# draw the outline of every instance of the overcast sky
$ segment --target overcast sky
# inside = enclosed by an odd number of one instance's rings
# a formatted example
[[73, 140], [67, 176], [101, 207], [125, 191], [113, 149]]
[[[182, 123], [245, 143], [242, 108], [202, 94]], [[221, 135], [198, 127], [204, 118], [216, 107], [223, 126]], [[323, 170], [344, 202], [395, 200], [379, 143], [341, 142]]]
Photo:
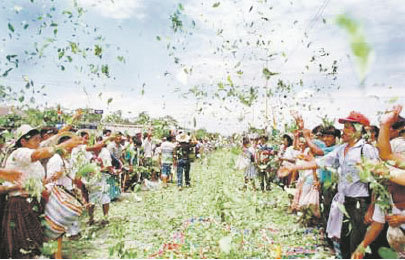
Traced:
[[[90, 81], [74, 70], [61, 71], [51, 59], [44, 58], [35, 67], [31, 64], [22, 64], [19, 70], [0, 80], [9, 85], [20, 86], [24, 84], [22, 75], [28, 75], [39, 85], [46, 85], [47, 97], [41, 97], [39, 101], [70, 108], [87, 107], [109, 111], [120, 109], [127, 115], [146, 111], [153, 116], [173, 115], [181, 124], [192, 127], [193, 117], [197, 119], [197, 126], [224, 133], [229, 133], [245, 129], [249, 123], [258, 126], [263, 126], [264, 102], [262, 97], [251, 109], [235, 103], [225, 105], [217, 101], [207, 102], [203, 114], [195, 112], [200, 105], [193, 98], [182, 99], [174, 89], [186, 90], [195, 85], [213, 86], [226, 79], [230, 68], [239, 60], [243, 75], [234, 79], [237, 83], [256, 86], [266, 84], [261, 72], [264, 65], [292, 82], [302, 79], [305, 84], [294, 97], [289, 97], [290, 107], [282, 107], [280, 100], [269, 100], [269, 110], [273, 108], [277, 121], [290, 120], [288, 109], [298, 108], [311, 127], [320, 122], [318, 117], [328, 113], [331, 118], [345, 116], [353, 109], [368, 115], [373, 123], [377, 123], [376, 113], [393, 105], [386, 101], [398, 96], [397, 103], [404, 103], [403, 81], [405, 76], [405, 6], [401, 0], [376, 1], [368, 0], [283, 1], [235, 1], [217, 1], [187, 0], [183, 1], [131, 0], [78, 0], [88, 11], [85, 15], [85, 23], [98, 26], [100, 32], [112, 46], [105, 52], [115, 79], [104, 80], [105, 86], [93, 88]], [[359, 85], [359, 77], [356, 71], [356, 62], [351, 54], [349, 38], [346, 32], [333, 22], [338, 14], [347, 14], [362, 25], [365, 37], [374, 54], [363, 89]], [[261, 58], [264, 50], [239, 46], [235, 58], [214, 52], [223, 39], [240, 39], [244, 42], [255, 39], [260, 33], [272, 41], [270, 52], [285, 53], [287, 59], [280, 59], [264, 62]], [[37, 16], [47, 6], [39, 4], [37, 9], [24, 0], [4, 4], [1, 14], [2, 28], [0, 36], [7, 39], [7, 23], [19, 23]], [[338, 60], [338, 78], [334, 80], [323, 75], [313, 68], [305, 70], [311, 57], [322, 47], [330, 54], [321, 61], [325, 64], [331, 64], [333, 60]], [[170, 17], [180, 2], [184, 7], [182, 14], [186, 30], [193, 35], [174, 34], [170, 28]], [[27, 46], [32, 44], [32, 38], [23, 37], [11, 46], [4, 39], [0, 46], [0, 55], [20, 52]], [[174, 63], [165, 47], [169, 41], [178, 47], [175, 56], [179, 57], [181, 66]], [[302, 101], [320, 109], [304, 109], [293, 105]], [[61, 10], [72, 5], [70, 0], [56, 2]], [[254, 31], [246, 30], [245, 22], [255, 22]], [[115, 52], [125, 56], [126, 64], [117, 61]], [[193, 68], [193, 74], [185, 74], [183, 68]], [[329, 86], [327, 91], [317, 92], [316, 88]], [[268, 15], [268, 26], [260, 14]], [[190, 29], [189, 22], [195, 20], [196, 27]], [[105, 100], [111, 97], [113, 101], [108, 107]], [[65, 40], [62, 31], [59, 40]], [[213, 3], [221, 2], [215, 9]], [[73, 81], [80, 81], [80, 88]], [[83, 93], [84, 85], [88, 94]], [[43, 4], [48, 1], [35, 1]], [[19, 17], [14, 13], [17, 8]], [[97, 97], [102, 92], [102, 98]]]

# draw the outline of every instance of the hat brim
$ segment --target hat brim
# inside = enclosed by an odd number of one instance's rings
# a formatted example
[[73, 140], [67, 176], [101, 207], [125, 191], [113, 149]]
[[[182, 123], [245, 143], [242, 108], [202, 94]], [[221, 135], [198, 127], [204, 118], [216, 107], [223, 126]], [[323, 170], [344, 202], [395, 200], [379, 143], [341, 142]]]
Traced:
[[15, 147], [19, 147], [21, 146], [20, 141], [23, 138], [29, 135], [33, 136], [41, 134], [39, 133], [41, 132], [37, 129], [33, 129], [29, 131], [17, 139], [15, 143]]

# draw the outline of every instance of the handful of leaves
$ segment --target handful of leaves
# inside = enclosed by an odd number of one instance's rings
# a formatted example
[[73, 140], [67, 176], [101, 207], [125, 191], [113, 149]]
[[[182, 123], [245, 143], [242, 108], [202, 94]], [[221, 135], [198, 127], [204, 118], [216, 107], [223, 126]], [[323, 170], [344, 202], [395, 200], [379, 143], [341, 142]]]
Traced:
[[388, 170], [387, 166], [386, 166], [385, 162], [374, 161], [363, 158], [362, 163], [358, 166], [359, 172], [359, 176], [361, 181], [366, 183], [370, 183], [370, 188], [376, 196], [376, 203], [383, 211], [388, 212], [392, 209], [391, 201], [391, 195], [387, 188], [388, 174], [377, 174], [377, 172], [387, 172]]
[[32, 177], [28, 177], [30, 178], [26, 178], [23, 182], [23, 188], [31, 197], [36, 198], [38, 202], [40, 202], [42, 194], [42, 192], [44, 189], [44, 187], [41, 179], [40, 178]]
[[100, 173], [100, 169], [98, 165], [95, 163], [87, 163], [89, 164], [84, 164], [84, 165], [80, 167], [76, 174], [77, 177], [81, 177], [88, 178], [90, 177], [90, 174], [96, 174]]

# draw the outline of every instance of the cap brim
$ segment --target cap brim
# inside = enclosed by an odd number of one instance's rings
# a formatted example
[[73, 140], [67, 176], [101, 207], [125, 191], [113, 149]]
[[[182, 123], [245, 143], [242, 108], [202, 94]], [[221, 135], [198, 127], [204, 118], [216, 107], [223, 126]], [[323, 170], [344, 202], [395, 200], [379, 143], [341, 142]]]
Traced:
[[350, 119], [344, 118], [343, 119], [339, 119], [338, 122], [342, 124], [347, 123], [345, 122], [359, 123], [358, 121]]

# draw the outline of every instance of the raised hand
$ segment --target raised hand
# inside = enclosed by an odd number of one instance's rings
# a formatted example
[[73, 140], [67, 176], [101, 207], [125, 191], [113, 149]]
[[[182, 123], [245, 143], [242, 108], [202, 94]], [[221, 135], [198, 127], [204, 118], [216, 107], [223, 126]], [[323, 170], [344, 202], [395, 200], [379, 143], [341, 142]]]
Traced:
[[402, 105], [395, 105], [392, 110], [387, 112], [387, 113], [383, 115], [380, 121], [381, 124], [384, 125], [388, 125], [390, 126], [395, 123], [398, 119], [398, 117], [400, 113], [402, 110]]

